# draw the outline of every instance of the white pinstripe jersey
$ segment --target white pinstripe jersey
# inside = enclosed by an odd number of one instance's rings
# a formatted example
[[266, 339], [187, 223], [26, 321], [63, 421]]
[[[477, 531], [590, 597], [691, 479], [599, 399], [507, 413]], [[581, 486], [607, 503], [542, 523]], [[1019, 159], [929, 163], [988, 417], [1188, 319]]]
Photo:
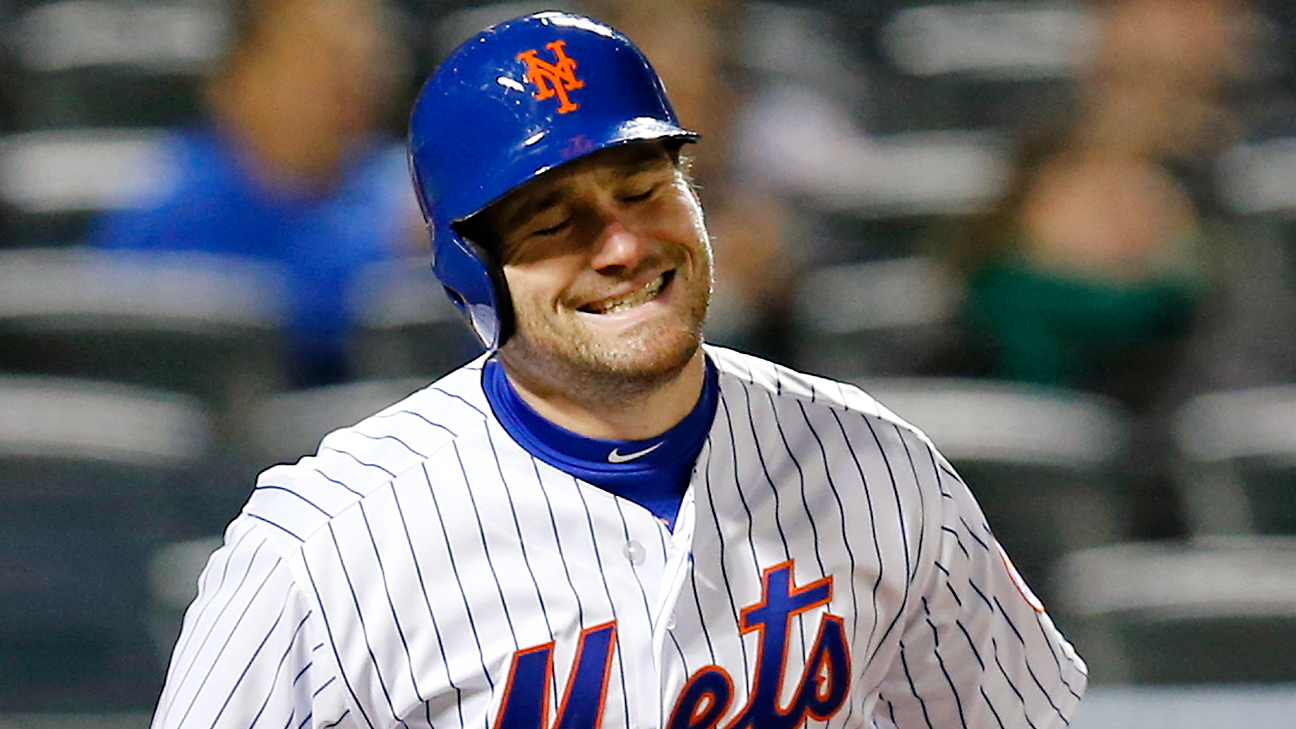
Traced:
[[925, 437], [853, 387], [795, 372], [746, 355], [708, 346], [707, 354], [720, 371], [720, 403], [672, 532], [647, 510], [536, 460], [503, 431], [484, 397], [478, 360], [380, 413], [324, 439], [317, 455], [268, 470], [203, 574], [168, 673], [153, 727], [472, 727], [484, 729], [857, 727], [1052, 727], [1067, 724], [1085, 687], [1085, 666], [1043, 613], [1024, 597], [969, 492]]

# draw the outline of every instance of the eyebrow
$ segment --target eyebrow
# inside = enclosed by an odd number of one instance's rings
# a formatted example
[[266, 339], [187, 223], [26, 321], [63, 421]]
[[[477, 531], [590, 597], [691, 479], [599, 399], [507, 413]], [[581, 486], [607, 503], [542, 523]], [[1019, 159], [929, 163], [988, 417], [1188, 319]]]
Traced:
[[[539, 212], [561, 201], [565, 195], [564, 186], [560, 185], [546, 193], [523, 202], [517, 208], [501, 218], [497, 231], [513, 230]], [[641, 154], [630, 157], [616, 170], [617, 180], [624, 180], [649, 171], [660, 162], [673, 167], [669, 157], [650, 150], [643, 150]]]
[[540, 211], [559, 202], [564, 197], [561, 187], [552, 190], [538, 197], [534, 197], [522, 203], [514, 210], [501, 219], [497, 229], [497, 234], [512, 230], [528, 220]]

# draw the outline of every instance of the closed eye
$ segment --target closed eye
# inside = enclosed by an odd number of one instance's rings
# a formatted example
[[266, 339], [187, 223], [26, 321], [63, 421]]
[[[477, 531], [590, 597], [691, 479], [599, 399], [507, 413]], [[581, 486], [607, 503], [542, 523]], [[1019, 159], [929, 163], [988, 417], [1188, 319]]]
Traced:
[[659, 189], [660, 185], [653, 185], [641, 192], [628, 194], [622, 196], [622, 202], [631, 203], [647, 200], [649, 198]]
[[569, 221], [565, 220], [562, 222], [552, 226], [536, 230], [531, 233], [531, 235], [540, 236], [545, 236], [555, 234], [559, 232], [567, 226]]

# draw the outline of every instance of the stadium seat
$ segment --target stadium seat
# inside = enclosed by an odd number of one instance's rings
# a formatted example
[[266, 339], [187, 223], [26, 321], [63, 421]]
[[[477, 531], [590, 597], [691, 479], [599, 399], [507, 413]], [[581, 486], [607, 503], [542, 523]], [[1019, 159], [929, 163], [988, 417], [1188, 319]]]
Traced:
[[[1287, 135], [1256, 140], [1234, 146], [1221, 159], [1221, 187], [1223, 196], [1234, 211], [1249, 215], [1268, 215], [1287, 223], [1296, 207], [1296, 185], [1289, 172], [1296, 160], [1296, 138], [1289, 131]], [[1289, 112], [1282, 115], [1288, 124], [1292, 118]]]
[[808, 272], [799, 283], [794, 302], [794, 323], [791, 329], [794, 362], [799, 368], [832, 377], [916, 375], [938, 356], [951, 335], [955, 303], [950, 294], [951, 288], [934, 262], [921, 256], [826, 266]]
[[166, 132], [154, 129], [91, 129], [29, 131], [0, 138], [0, 206], [11, 213], [11, 227], [0, 247], [70, 246], [83, 242], [90, 221], [100, 213], [126, 206], [157, 192], [168, 178], [159, 146]]
[[1103, 398], [1060, 389], [984, 380], [917, 378], [862, 378], [854, 381], [900, 417], [925, 432], [956, 468], [981, 505], [992, 528], [1024, 576], [1048, 603], [1047, 575], [1061, 555], [1077, 549], [1115, 543], [1125, 530], [1118, 469], [1129, 427], [1127, 416], [1117, 405]]
[[1296, 535], [1296, 385], [1288, 384], [1229, 392], [1208, 393], [1191, 399], [1182, 407], [1175, 421], [1174, 435], [1181, 466], [1181, 479], [1192, 532], [1201, 535], [1258, 533]]
[[354, 424], [430, 384], [430, 380], [423, 378], [392, 378], [370, 380], [273, 394], [260, 400], [250, 413], [248, 453], [260, 463], [262, 469], [277, 463], [292, 463], [301, 457], [315, 453], [322, 438], [333, 430]]
[[1091, 666], [1091, 682], [1102, 684], [1292, 683], [1296, 678], [1296, 544], [1290, 537], [1216, 537], [1180, 542], [1123, 544], [1079, 551], [1063, 558], [1055, 577], [1053, 610]]
[[143, 710], [156, 699], [163, 668], [153, 650], [146, 618], [149, 605], [146, 565], [151, 549], [186, 532], [185, 515], [189, 478], [206, 456], [212, 439], [206, 413], [194, 400], [173, 394], [104, 382], [33, 376], [4, 376], [0, 378], [0, 640], [0, 712]]
[[250, 261], [197, 254], [135, 255], [76, 249], [13, 250], [0, 253], [0, 371], [91, 377], [160, 388], [198, 396], [219, 414], [233, 412], [259, 394], [277, 389], [282, 379], [279, 344], [278, 278], [273, 270]]
[[1050, 95], [1069, 81], [1091, 35], [1085, 8], [1070, 4], [1004, 1], [990, 2], [910, 2], [901, 0], [862, 12], [876, 15], [862, 36], [868, 40], [864, 53], [877, 59], [879, 91], [893, 102], [878, 110], [878, 123], [884, 130], [997, 128], [1003, 131], [1028, 127], [1044, 118]]
[[224, 4], [167, 0], [48, 0], [14, 4], [4, 30], [12, 61], [3, 90], [7, 131], [16, 132], [0, 141], [0, 207], [11, 211], [12, 225], [0, 247], [63, 245], [79, 243], [95, 214], [146, 192], [140, 187], [165, 178], [150, 167], [149, 144], [165, 129], [192, 123], [200, 117], [202, 77], [223, 49], [228, 31]]
[[167, 126], [188, 121], [195, 115], [199, 102], [198, 88], [203, 70], [220, 54], [227, 31], [222, 3], [132, 2], [117, 0], [57, 0], [30, 4], [16, 15], [10, 32], [19, 74], [15, 103], [18, 129], [29, 130], [61, 128]]
[[357, 325], [353, 347], [354, 371], [358, 380], [415, 377], [430, 381], [481, 353], [481, 347], [443, 291], [430, 269], [430, 258], [413, 257], [405, 259], [371, 264], [358, 278], [353, 294], [353, 309], [356, 313]]

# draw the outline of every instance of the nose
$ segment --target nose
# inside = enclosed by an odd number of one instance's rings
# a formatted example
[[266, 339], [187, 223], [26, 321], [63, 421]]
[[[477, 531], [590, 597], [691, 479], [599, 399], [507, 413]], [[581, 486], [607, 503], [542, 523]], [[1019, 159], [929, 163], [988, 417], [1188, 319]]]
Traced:
[[629, 228], [615, 214], [604, 218], [594, 244], [590, 262], [591, 267], [602, 273], [614, 275], [626, 271], [633, 271], [639, 268], [651, 253], [651, 242], [647, 237]]

